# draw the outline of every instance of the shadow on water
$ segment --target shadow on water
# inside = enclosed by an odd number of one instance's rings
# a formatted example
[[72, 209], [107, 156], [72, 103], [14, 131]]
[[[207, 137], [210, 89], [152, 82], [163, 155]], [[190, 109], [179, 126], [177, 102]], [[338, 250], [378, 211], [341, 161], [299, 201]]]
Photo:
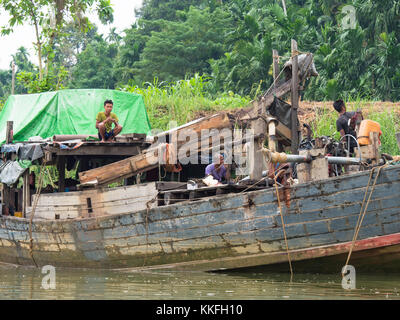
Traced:
[[394, 275], [357, 275], [356, 290], [344, 290], [341, 285], [341, 274], [295, 274], [291, 283], [289, 273], [274, 273], [243, 271], [210, 273], [196, 272], [128, 272], [94, 270], [56, 269], [56, 289], [42, 289], [42, 282], [44, 275], [40, 269], [20, 267], [2, 267], [0, 269], [0, 299], [137, 299], [156, 300], [169, 299], [213, 300], [224, 299], [239, 299], [243, 300], [252, 299], [356, 299], [400, 299], [400, 274]]

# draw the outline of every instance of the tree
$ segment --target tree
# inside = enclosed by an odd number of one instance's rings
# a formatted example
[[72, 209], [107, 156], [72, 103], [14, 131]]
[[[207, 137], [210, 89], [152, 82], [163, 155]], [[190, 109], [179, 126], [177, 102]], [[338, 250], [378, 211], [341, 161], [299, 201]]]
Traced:
[[190, 6], [196, 6], [202, 9], [206, 8], [209, 2], [209, 1], [204, 0], [144, 0], [141, 8], [135, 11], [136, 16], [142, 20], [153, 21], [159, 20], [176, 21], [180, 19], [180, 12], [189, 10]]
[[30, 72], [34, 71], [35, 68], [33, 64], [29, 59], [29, 53], [25, 47], [20, 47], [14, 55], [12, 55], [12, 60], [15, 64], [17, 67], [17, 72], [20, 71], [25, 71]]
[[112, 9], [109, 0], [83, 0], [79, 1], [69, 0], [58, 0], [54, 1], [48, 0], [1, 0], [0, 7], [4, 9], [9, 13], [10, 17], [7, 25], [2, 27], [2, 35], [11, 33], [16, 25], [26, 23], [34, 26], [35, 30], [36, 42], [35, 46], [38, 54], [39, 72], [39, 80], [42, 81], [44, 72], [43, 67], [43, 58], [47, 63], [46, 73], [47, 75], [49, 65], [54, 58], [53, 47], [55, 39], [64, 25], [68, 14], [78, 24], [84, 29], [90, 26], [90, 22], [83, 15], [92, 5], [96, 3], [99, 16], [101, 22], [112, 21]]
[[58, 66], [63, 66], [70, 72], [72, 68], [76, 65], [77, 61], [77, 56], [86, 49], [87, 45], [92, 41], [98, 36], [97, 32], [97, 28], [98, 27], [94, 26], [88, 30], [82, 31], [79, 26], [72, 22], [65, 25], [61, 33], [61, 36], [56, 38], [54, 42], [54, 57], [53, 64], [56, 64]]
[[120, 84], [124, 84], [135, 77], [136, 74], [134, 65], [140, 60], [140, 56], [147, 42], [149, 37], [143, 34], [136, 23], [129, 29], [125, 30], [125, 35], [122, 40], [122, 44], [120, 45], [114, 66], [114, 73]]
[[72, 70], [72, 79], [70, 86], [74, 88], [101, 88], [114, 89], [116, 84], [116, 79], [114, 78], [113, 63], [116, 57], [118, 48], [116, 44], [108, 44], [101, 36], [97, 36], [86, 48], [84, 51], [77, 56], [77, 63]]
[[156, 76], [161, 80], [171, 81], [181, 79], [187, 75], [191, 76], [197, 73], [209, 73], [211, 70], [208, 59], [218, 59], [225, 53], [224, 36], [226, 32], [232, 25], [231, 19], [228, 13], [220, 9], [210, 12], [208, 8], [201, 10], [193, 7], [187, 12], [185, 21], [177, 22], [163, 21], [161, 32], [153, 32], [146, 45], [141, 56], [141, 61], [136, 64], [138, 76], [143, 80], [150, 81]]

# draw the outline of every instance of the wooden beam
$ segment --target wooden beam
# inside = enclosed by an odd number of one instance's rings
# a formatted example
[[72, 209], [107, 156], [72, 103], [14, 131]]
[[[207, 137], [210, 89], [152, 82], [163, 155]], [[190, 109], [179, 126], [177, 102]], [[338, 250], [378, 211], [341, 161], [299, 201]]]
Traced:
[[[3, 184], [3, 205], [4, 203], [3, 210], [3, 214], [8, 215], [9, 215], [9, 209], [11, 204], [14, 203], [13, 194], [12, 189], [5, 184]], [[13, 121], [7, 121], [6, 134], [6, 142], [7, 144], [11, 144], [13, 140]], [[10, 160], [11, 158], [11, 154], [7, 152], [6, 156], [6, 160]]]
[[13, 121], [7, 121], [6, 136], [6, 143], [8, 144], [12, 143], [13, 139]]
[[273, 66], [274, 84], [274, 89], [276, 89], [278, 85], [278, 79], [280, 71], [279, 64], [279, 56], [278, 51], [274, 49], [273, 52]]
[[[233, 127], [233, 124], [229, 118], [228, 113], [224, 112], [220, 112], [211, 116], [199, 119], [188, 124], [177, 128], [172, 129], [168, 131], [161, 133], [157, 136], [158, 141], [164, 139], [168, 136], [172, 136], [174, 133], [178, 136], [188, 134], [191, 132], [195, 132], [199, 140], [201, 137], [201, 131], [204, 130], [217, 129], [221, 129]], [[183, 144], [186, 142], [178, 142], [178, 148], [179, 144]]]
[[94, 156], [108, 155], [125, 156], [133, 156], [139, 154], [142, 149], [140, 144], [136, 145], [124, 146], [114, 146], [111, 144], [109, 145], [84, 145], [76, 149], [72, 150], [63, 149], [52, 147], [46, 147], [46, 151], [47, 150], [59, 156], [83, 156], [87, 155]]
[[30, 175], [29, 170], [28, 168], [23, 175], [23, 195], [22, 206], [22, 210], [24, 217], [26, 217], [27, 209], [27, 208], [31, 206], [30, 184], [29, 181]]
[[78, 173], [79, 175], [81, 186], [90, 185], [100, 186], [131, 177], [139, 173], [146, 172], [159, 166], [159, 156], [158, 158], [159, 151], [165, 152], [166, 143], [157, 147], [147, 150], [140, 154], [114, 163], [90, 170]]
[[58, 188], [58, 192], [64, 192], [65, 190], [65, 174], [66, 160], [65, 156], [58, 156], [57, 163], [57, 169], [59, 173]]
[[291, 150], [292, 154], [298, 154], [299, 141], [299, 136], [297, 120], [299, 101], [299, 97], [298, 88], [299, 84], [298, 59], [298, 50], [297, 43], [293, 38], [291, 42], [292, 60], [292, 68], [291, 91], [291, 102], [292, 106], [291, 119], [292, 123], [291, 132], [292, 139], [291, 140], [292, 144], [291, 145]]

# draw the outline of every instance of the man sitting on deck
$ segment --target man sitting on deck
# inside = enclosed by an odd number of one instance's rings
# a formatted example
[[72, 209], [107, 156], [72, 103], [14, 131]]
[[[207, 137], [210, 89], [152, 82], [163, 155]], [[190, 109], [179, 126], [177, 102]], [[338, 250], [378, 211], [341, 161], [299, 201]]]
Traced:
[[[113, 100], [106, 100], [104, 103], [104, 107], [105, 111], [97, 113], [96, 122], [96, 127], [98, 130], [99, 140], [100, 138], [102, 143], [108, 140], [114, 140], [117, 135], [122, 131], [122, 126], [118, 124], [118, 118], [115, 113], [111, 112], [113, 108]], [[112, 122], [116, 126], [112, 130]]]
[[210, 175], [212, 175], [214, 179], [220, 182], [222, 182], [223, 179], [228, 180], [229, 180], [229, 176], [227, 172], [227, 168], [225, 166], [224, 161], [224, 157], [221, 153], [215, 157], [215, 161], [211, 164], [206, 167], [205, 172], [206, 177]]

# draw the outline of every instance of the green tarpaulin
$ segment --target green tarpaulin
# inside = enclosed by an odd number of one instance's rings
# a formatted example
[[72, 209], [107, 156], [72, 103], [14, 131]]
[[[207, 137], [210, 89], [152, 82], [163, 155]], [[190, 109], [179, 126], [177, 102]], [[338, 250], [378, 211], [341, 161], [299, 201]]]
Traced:
[[9, 97], [0, 115], [0, 142], [5, 142], [7, 121], [13, 121], [14, 135], [14, 141], [27, 141], [30, 137], [39, 136], [43, 138], [47, 138], [57, 134], [68, 135], [74, 134], [85, 135], [97, 135], [97, 130], [95, 127], [97, 113], [104, 110], [104, 100], [111, 99], [114, 103], [113, 111], [118, 116], [119, 122], [123, 127], [122, 134], [127, 133], [143, 133], [148, 134], [151, 128], [143, 100], [142, 96], [138, 95], [114, 90], [96, 89], [81, 89], [77, 90], [63, 90], [55, 92], [49, 92], [37, 94], [21, 95], [14, 95]]

